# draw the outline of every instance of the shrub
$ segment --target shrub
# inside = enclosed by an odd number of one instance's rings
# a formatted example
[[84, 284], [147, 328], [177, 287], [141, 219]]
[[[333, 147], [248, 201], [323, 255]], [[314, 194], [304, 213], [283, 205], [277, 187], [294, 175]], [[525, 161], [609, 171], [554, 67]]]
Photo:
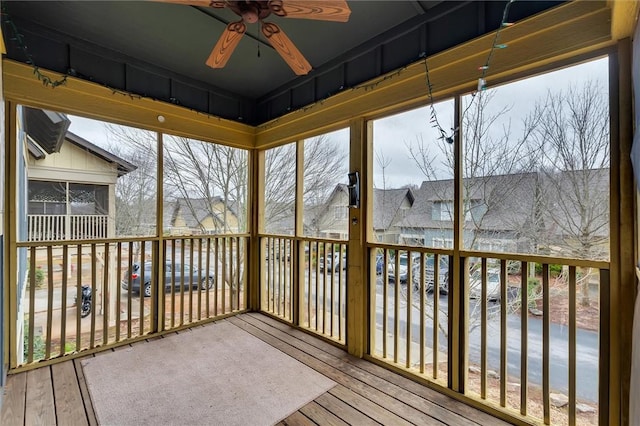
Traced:
[[[555, 278], [561, 274], [563, 266], [560, 264], [549, 264], [549, 268], [550, 276]], [[542, 264], [536, 262], [535, 267], [535, 272], [538, 276], [542, 274], [543, 267], [542, 269]]]
[[[40, 267], [37, 267], [34, 272], [35, 280], [35, 287], [40, 289], [43, 285], [45, 280], [45, 274], [44, 270]], [[26, 285], [29, 286], [31, 282], [31, 277], [28, 277]]]
[[[45, 358], [45, 343], [43, 338], [39, 335], [34, 335], [33, 342], [33, 360], [39, 360]], [[26, 361], [28, 359], [29, 351], [29, 324], [28, 319], [24, 319], [24, 325], [23, 354]]]
[[540, 292], [540, 279], [533, 277], [528, 277], [527, 284], [527, 291], [528, 301], [529, 307], [537, 307], [535, 302]]

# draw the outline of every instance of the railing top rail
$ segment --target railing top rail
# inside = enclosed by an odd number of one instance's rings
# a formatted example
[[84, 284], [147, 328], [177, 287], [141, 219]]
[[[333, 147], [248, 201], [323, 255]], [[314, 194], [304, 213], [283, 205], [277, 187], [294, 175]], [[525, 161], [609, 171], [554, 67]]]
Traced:
[[377, 243], [367, 243], [368, 248], [374, 248], [390, 250], [397, 250], [410, 251], [420, 253], [424, 253], [444, 255], [453, 255], [454, 253], [453, 249], [446, 249], [426, 247], [416, 246], [410, 246], [397, 244], [383, 243]]
[[[532, 263], [551, 264], [560, 264], [569, 266], [584, 267], [591, 267], [606, 270], [610, 269], [610, 261], [568, 258], [552, 256], [517, 253], [476, 251], [466, 250], [461, 250], [459, 256], [466, 257], [474, 257], [515, 261], [523, 261]], [[384, 243], [374, 243], [367, 243], [368, 248], [378, 248], [390, 250], [398, 250], [445, 255], [454, 255], [453, 249], [445, 249]]]
[[97, 244], [112, 243], [123, 243], [134, 242], [164, 240], [204, 239], [209, 238], [222, 238], [235, 237], [248, 238], [250, 234], [219, 234], [215, 235], [207, 234], [202, 235], [180, 236], [161, 237], [155, 236], [127, 237], [91, 239], [59, 240], [26, 241], [18, 242], [16, 243], [17, 247], [35, 247], [58, 246], [69, 246]]
[[346, 240], [333, 239], [316, 237], [308, 236], [296, 236], [288, 235], [266, 234], [259, 234], [258, 237], [261, 238], [266, 238], [283, 239], [303, 241], [320, 242], [326, 243], [341, 244], [345, 244], [349, 242]]
[[560, 264], [569, 266], [584, 267], [591, 267], [599, 269], [610, 269], [610, 262], [593, 260], [558, 257], [543, 255], [508, 253], [469, 251], [461, 251], [460, 254], [463, 257], [481, 257], [493, 259], [499, 259], [515, 261], [524, 261], [532, 263], [551, 264]]
[[228, 234], [207, 234], [185, 235], [179, 235], [163, 236], [162, 239], [165, 240], [178, 240], [191, 239], [198, 240], [196, 239], [218, 238], [228, 238], [232, 237], [237, 238], [247, 238], [251, 235], [247, 233], [236, 234], [238, 233], [230, 233]]

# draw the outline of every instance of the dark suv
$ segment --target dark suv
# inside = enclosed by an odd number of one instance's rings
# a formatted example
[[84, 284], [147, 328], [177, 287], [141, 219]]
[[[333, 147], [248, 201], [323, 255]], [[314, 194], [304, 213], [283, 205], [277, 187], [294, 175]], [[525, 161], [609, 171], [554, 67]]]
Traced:
[[[439, 277], [438, 276], [439, 288], [439, 292], [442, 293], [447, 294], [449, 289], [449, 276], [448, 272], [449, 268], [449, 256], [440, 256]], [[426, 283], [425, 291], [430, 292], [434, 291], [434, 279], [435, 271], [434, 264], [435, 262], [434, 255], [428, 254], [425, 259], [425, 285]], [[419, 289], [421, 276], [419, 263], [414, 263], [412, 271], [412, 277], [414, 289]]]
[[[215, 282], [215, 277], [210, 271], [209, 273], [187, 264], [172, 264], [166, 261], [164, 270], [165, 280], [165, 289], [168, 291], [179, 290], [181, 286], [188, 289], [189, 287], [205, 289], [211, 289]], [[144, 267], [144, 277], [139, 264], [134, 262], [130, 276], [128, 271], [125, 273], [124, 278], [121, 282], [121, 288], [128, 292], [129, 280], [129, 275], [131, 279], [131, 288], [132, 292], [140, 294], [141, 280], [143, 277], [144, 279], [143, 293], [145, 297], [151, 297], [152, 262], [145, 262]], [[172, 284], [172, 279], [174, 279], [175, 284]]]

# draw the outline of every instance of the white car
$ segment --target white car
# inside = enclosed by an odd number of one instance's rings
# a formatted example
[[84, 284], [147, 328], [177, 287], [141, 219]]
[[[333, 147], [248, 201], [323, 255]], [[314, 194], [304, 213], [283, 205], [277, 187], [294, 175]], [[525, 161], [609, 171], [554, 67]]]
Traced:
[[[486, 289], [487, 300], [496, 301], [500, 301], [501, 297], [501, 291], [500, 270], [488, 270], [487, 273]], [[470, 279], [469, 290], [470, 298], [476, 299], [481, 297], [482, 291], [482, 286], [481, 271], [477, 270], [471, 275]]]

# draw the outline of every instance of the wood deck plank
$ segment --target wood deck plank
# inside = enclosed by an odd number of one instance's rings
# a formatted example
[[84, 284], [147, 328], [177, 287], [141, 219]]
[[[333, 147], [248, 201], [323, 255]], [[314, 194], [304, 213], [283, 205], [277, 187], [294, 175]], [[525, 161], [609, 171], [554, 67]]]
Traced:
[[369, 417], [357, 409], [358, 408], [350, 405], [331, 394], [327, 392], [319, 397], [314, 401], [349, 424], [364, 426], [371, 426], [378, 425], [381, 424]]
[[444, 423], [426, 415], [396, 399], [354, 378], [331, 365], [317, 359], [303, 351], [239, 318], [233, 317], [227, 320], [271, 345], [312, 368], [354, 392], [382, 407], [384, 412], [390, 415], [389, 421], [382, 422], [388, 424], [435, 424], [440, 425]]
[[[321, 361], [334, 366], [350, 376], [367, 384], [394, 399], [415, 409], [417, 411], [405, 410], [403, 406], [394, 405], [401, 409], [407, 420], [415, 423], [422, 424], [431, 422], [471, 426], [478, 424], [428, 400], [416, 395], [397, 385], [391, 383], [379, 377], [366, 372], [353, 365], [352, 361], [357, 358], [351, 356], [347, 359], [338, 359], [294, 337], [290, 334], [275, 327], [271, 327], [273, 335], [293, 345], [312, 355]], [[243, 319], [266, 332], [270, 332], [269, 325], [254, 317], [243, 317]]]
[[72, 361], [65, 361], [67, 362], [51, 365], [57, 424], [62, 425], [89, 425], [85, 411], [81, 393], [74, 366]]
[[5, 390], [5, 397], [3, 402], [1, 415], [0, 418], [0, 424], [10, 426], [24, 424], [26, 387], [26, 374], [22, 373], [23, 374], [8, 375]]
[[[352, 357], [348, 357], [349, 363], [367, 372], [403, 388], [412, 393], [437, 404], [474, 422], [482, 424], [497, 425], [508, 425], [510, 424], [481, 411], [476, 409], [464, 403], [449, 397], [435, 390], [393, 372], [383, 367], [361, 358]], [[344, 352], [343, 350], [325, 341], [293, 327], [267, 315], [251, 313], [247, 314], [289, 334], [294, 337], [302, 340], [317, 348], [330, 353], [337, 351]]]
[[338, 358], [349, 359], [349, 354], [344, 349], [315, 336], [311, 333], [300, 330], [293, 327], [289, 324], [272, 317], [266, 314], [251, 312], [250, 313], [244, 314], [243, 317], [248, 316], [256, 319], [270, 325], [275, 328], [285, 331], [297, 338], [305, 342]]
[[312, 401], [304, 406], [299, 411], [314, 422], [320, 425], [335, 426], [347, 426], [348, 424], [316, 402]]
[[317, 424], [298, 411], [296, 411], [288, 417], [284, 419], [281, 423], [287, 426], [313, 426]]
[[27, 376], [25, 416], [25, 425], [52, 425], [56, 424], [55, 408], [52, 383], [51, 372], [49, 366], [27, 371]]
[[[367, 426], [381, 424], [406, 425], [410, 424], [437, 425], [508, 424], [502, 421], [426, 386], [369, 361], [351, 356], [338, 346], [261, 313], [247, 313], [221, 320], [228, 322], [248, 332], [338, 383], [334, 388], [320, 396], [280, 422], [281, 425], [337, 425], [354, 424]], [[9, 376], [0, 421], [1, 425], [62, 424], [98, 425], [81, 365], [81, 358], [73, 360]], [[150, 338], [138, 343], [153, 345], [155, 338]], [[126, 345], [114, 350], [127, 350], [132, 346]], [[192, 329], [184, 329], [180, 333], [189, 333]]]
[[329, 393], [347, 404], [358, 407], [358, 409], [371, 418], [373, 418], [385, 425], [411, 425], [412, 423], [402, 418], [380, 405], [344, 386], [338, 385], [331, 389]]
[[80, 387], [80, 390], [84, 404], [84, 407], [88, 422], [90, 426], [97, 426], [97, 421], [86, 382], [85, 379], [81, 364], [80, 359], [74, 359], [74, 366]]

